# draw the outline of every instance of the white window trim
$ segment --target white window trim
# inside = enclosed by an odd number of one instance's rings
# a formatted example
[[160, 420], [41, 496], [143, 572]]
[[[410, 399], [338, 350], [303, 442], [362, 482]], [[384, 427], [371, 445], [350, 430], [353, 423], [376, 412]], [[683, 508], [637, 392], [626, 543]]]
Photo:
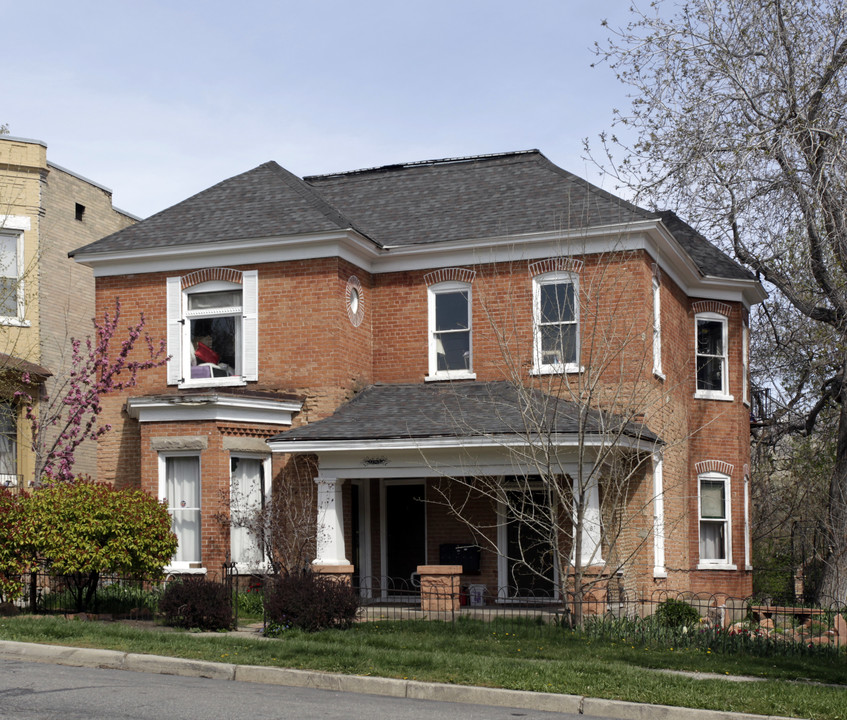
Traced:
[[0, 316], [0, 325], [23, 327], [31, 327], [31, 322], [24, 319], [25, 311], [24, 271], [25, 267], [24, 258], [24, 229], [8, 225], [0, 227], [0, 235], [16, 239], [16, 288], [15, 286], [17, 312], [15, 316]]
[[186, 562], [182, 561], [171, 561], [164, 569], [165, 574], [206, 574], [207, 570], [203, 564], [204, 560], [202, 556], [203, 519], [202, 458], [197, 451], [168, 451], [158, 453], [158, 468], [159, 480], [158, 499], [166, 502], [167, 463], [167, 459], [173, 457], [197, 457], [199, 466], [200, 490], [200, 522], [201, 556], [199, 562], [202, 567], [196, 567], [197, 561]]
[[[241, 284], [215, 279], [182, 290], [182, 277], [167, 277], [167, 315], [168, 321], [167, 336], [168, 354], [167, 383], [182, 388], [205, 387], [227, 387], [244, 386], [250, 381], [258, 381], [258, 271], [244, 271]], [[213, 378], [194, 379], [190, 377], [190, 358], [186, 349], [190, 346], [190, 328], [187, 316], [187, 296], [194, 293], [236, 289], [242, 291], [240, 335], [241, 357], [241, 374], [237, 376]]]
[[[235, 458], [258, 460], [262, 461], [265, 484], [265, 489], [264, 502], [266, 506], [271, 501], [273, 480], [271, 472], [272, 468], [271, 460], [271, 456], [263, 453], [254, 453], [238, 451], [230, 451], [230, 459]], [[236, 572], [243, 574], [249, 573], [254, 571], [265, 572], [270, 570], [271, 566], [267, 557], [264, 557], [258, 566], [250, 565], [246, 563], [236, 562], [235, 565]], [[229, 488], [230, 490], [230, 512], [231, 514], [232, 502], [231, 494], [232, 486], [231, 476]], [[231, 550], [231, 535], [230, 537], [230, 552]]]
[[749, 507], [750, 501], [750, 476], [745, 474], [744, 479], [744, 544], [745, 566], [746, 571], [754, 569], [751, 562], [751, 533]]
[[665, 555], [665, 528], [664, 505], [663, 470], [663, 457], [656, 452], [653, 456], [653, 502], [654, 542], [653, 546], [654, 558], [653, 578], [668, 578]]
[[[728, 475], [716, 472], [706, 472], [697, 476], [698, 510], [697, 522], [698, 536], [698, 561], [697, 570], [737, 570], [737, 566], [732, 563], [732, 524], [731, 481]], [[724, 495], [725, 499], [725, 517], [723, 521], [725, 525], [725, 558], [715, 559], [708, 559], [700, 557], [701, 549], [702, 505], [701, 482], [703, 480], [723, 482], [725, 487]], [[716, 523], [721, 521], [707, 520], [705, 521]]]
[[[473, 323], [472, 300], [472, 287], [470, 283], [455, 281], [446, 281], [428, 286], [428, 339], [429, 373], [425, 378], [426, 382], [449, 380], [455, 380], [476, 379], [476, 375], [473, 371]], [[458, 292], [456, 291], [466, 292], [468, 300], [468, 316], [469, 350], [468, 369], [438, 371], [437, 354], [437, 345], [435, 335], [436, 307], [436, 296], [443, 293]]]
[[[554, 271], [533, 277], [533, 366], [530, 375], [560, 374], [567, 373], [579, 373], [584, 371], [579, 362], [581, 349], [580, 334], [580, 318], [579, 279], [577, 273], [565, 271]], [[578, 360], [574, 363], [567, 363], [545, 364], [541, 363], [541, 339], [540, 322], [541, 312], [540, 289], [543, 284], [569, 283], [573, 285], [574, 299], [574, 319], [573, 323], [576, 327], [575, 355]]]
[[661, 325], [661, 284], [658, 277], [654, 275], [652, 282], [653, 316], [653, 375], [657, 378], [663, 380], [666, 378], [662, 368], [662, 348]]
[[[725, 401], [733, 401], [734, 397], [729, 394], [729, 363], [728, 340], [728, 318], [721, 314], [709, 312], [695, 314], [694, 333], [694, 351], [695, 361], [694, 366], [695, 398]], [[723, 351], [722, 360], [723, 364], [722, 371], [722, 387], [721, 391], [709, 390], [702, 390], [697, 387], [697, 360], [699, 356], [697, 352], [697, 334], [698, 325], [700, 320], [720, 322], [722, 326], [722, 339]]]
[[742, 400], [745, 406], [749, 408], [750, 404], [749, 371], [749, 339], [750, 333], [748, 323], [744, 322], [742, 325]]

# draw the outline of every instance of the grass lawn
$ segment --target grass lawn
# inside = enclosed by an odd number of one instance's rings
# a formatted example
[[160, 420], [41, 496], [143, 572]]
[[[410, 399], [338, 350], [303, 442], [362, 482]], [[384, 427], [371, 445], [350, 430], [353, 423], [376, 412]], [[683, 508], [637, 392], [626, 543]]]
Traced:
[[[327, 631], [311, 634], [291, 630], [276, 640], [253, 639], [223, 634], [211, 637], [162, 629], [141, 629], [117, 623], [97, 623], [55, 618], [0, 618], [0, 639], [109, 649], [242, 664], [263, 665], [493, 687], [583, 695], [641, 702], [831, 720], [847, 720], [847, 655], [841, 654], [835, 662], [832, 657], [725, 655], [704, 650], [639, 647], [619, 642], [588, 640], [567, 631], [528, 626], [524, 631], [512, 624], [507, 632], [473, 621], [452, 624], [433, 621], [364, 623], [346, 631]], [[730, 682], [722, 679], [701, 680], [655, 672], [659, 668], [763, 677], [761, 682]], [[838, 687], [792, 682], [797, 680], [842, 684]]]

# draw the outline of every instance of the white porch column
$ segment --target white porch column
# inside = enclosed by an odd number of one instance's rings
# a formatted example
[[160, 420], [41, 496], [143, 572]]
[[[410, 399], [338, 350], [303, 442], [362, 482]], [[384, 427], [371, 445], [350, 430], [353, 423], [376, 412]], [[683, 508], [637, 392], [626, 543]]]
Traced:
[[[580, 563], [582, 567], [603, 564], [601, 541], [602, 537], [602, 521], [599, 500], [599, 487], [597, 473], [593, 465], [584, 465], [582, 473], [583, 482], [582, 495], [584, 499], [583, 522], [581, 537], [581, 552]], [[580, 497], [580, 481], [577, 473], [573, 480], [574, 485], [573, 489], [575, 502], [574, 511], [575, 522], [577, 517], [577, 503]]]
[[349, 565], [349, 561], [345, 556], [346, 552], [345, 547], [342, 508], [342, 492], [341, 481], [337, 478], [319, 475], [315, 480], [317, 487], [317, 524], [316, 557], [312, 565], [328, 566]]
[[653, 499], [654, 515], [653, 519], [654, 555], [654, 564], [653, 577], [658, 578], [667, 578], [667, 571], [665, 565], [665, 538], [664, 515], [663, 474], [663, 459], [660, 453], [653, 453]]

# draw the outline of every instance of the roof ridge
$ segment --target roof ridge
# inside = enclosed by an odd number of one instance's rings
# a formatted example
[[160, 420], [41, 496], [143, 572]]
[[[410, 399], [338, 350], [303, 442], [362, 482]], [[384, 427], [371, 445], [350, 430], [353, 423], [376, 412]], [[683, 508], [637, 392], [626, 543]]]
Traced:
[[411, 168], [466, 163], [482, 160], [492, 160], [519, 157], [525, 155], [537, 154], [543, 157], [542, 153], [537, 148], [525, 150], [453, 157], [398, 163], [393, 163], [384, 165], [338, 172], [305, 176], [302, 179], [307, 183], [313, 181], [339, 177], [346, 177], [369, 173], [385, 172]]

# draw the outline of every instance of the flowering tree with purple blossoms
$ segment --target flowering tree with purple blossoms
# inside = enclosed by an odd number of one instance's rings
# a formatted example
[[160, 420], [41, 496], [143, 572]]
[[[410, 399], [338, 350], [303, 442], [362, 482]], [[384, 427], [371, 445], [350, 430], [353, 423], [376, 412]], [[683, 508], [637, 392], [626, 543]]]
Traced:
[[[32, 430], [32, 447], [35, 454], [35, 481], [69, 481], [74, 478], [73, 467], [77, 448], [86, 440], [96, 440], [112, 428], [109, 424], [98, 425], [98, 418], [102, 410], [102, 397], [135, 386], [140, 372], [164, 365], [167, 361], [165, 340], [156, 341], [143, 331], [146, 321], [142, 312], [137, 323], [128, 326], [124, 336], [120, 327], [121, 301], [116, 300], [114, 313], [106, 312], [101, 322], [93, 318], [95, 333], [84, 340], [73, 339], [71, 367], [66, 380], [53, 397], [42, 397], [38, 404], [27, 391], [17, 391], [16, 396], [23, 405]], [[30, 384], [29, 375], [23, 374], [23, 383]], [[144, 343], [146, 351], [136, 347]]]

